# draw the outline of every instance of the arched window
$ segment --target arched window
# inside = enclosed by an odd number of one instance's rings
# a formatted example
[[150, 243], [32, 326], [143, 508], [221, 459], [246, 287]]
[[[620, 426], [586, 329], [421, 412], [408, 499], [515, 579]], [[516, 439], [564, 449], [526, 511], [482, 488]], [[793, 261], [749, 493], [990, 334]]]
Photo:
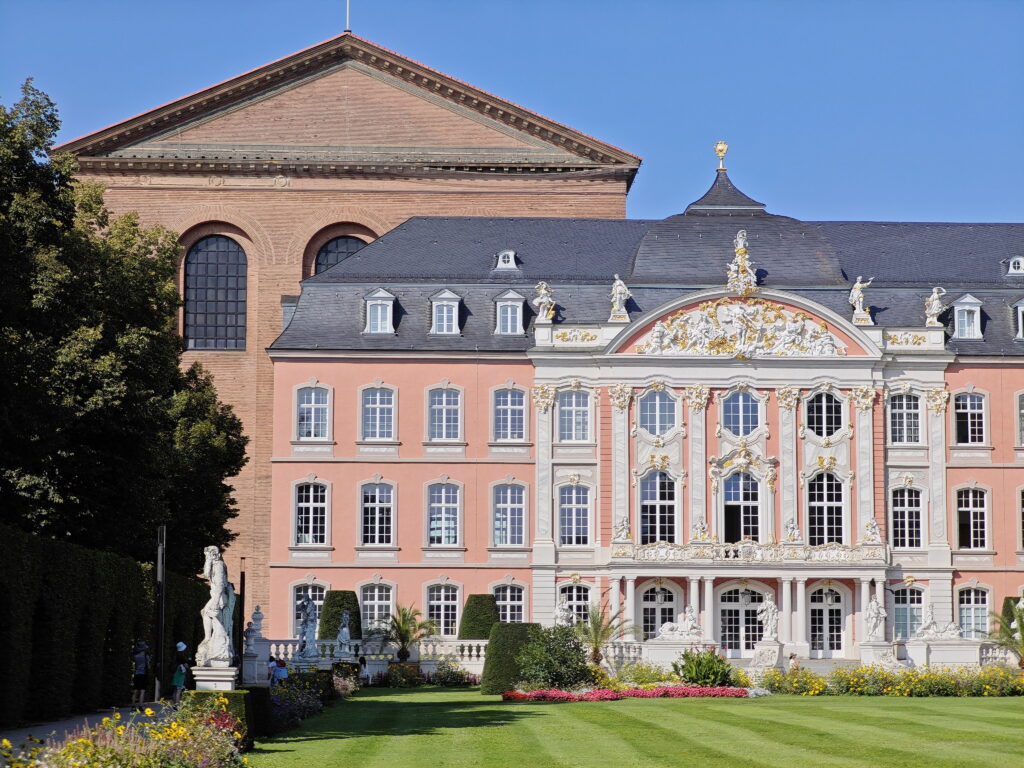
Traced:
[[987, 545], [986, 504], [986, 491], [978, 489], [962, 489], [957, 492], [958, 538], [958, 544], [960, 549], [985, 549]]
[[959, 591], [959, 622], [962, 637], [972, 639], [982, 639], [988, 636], [988, 591], [977, 588], [966, 588]]
[[647, 475], [641, 482], [640, 491], [640, 544], [648, 544], [658, 542], [675, 543], [676, 531], [675, 517], [676, 509], [676, 483], [666, 473], [656, 472]]
[[677, 612], [673, 593], [666, 588], [654, 586], [647, 589], [641, 594], [642, 629], [645, 640], [656, 636], [661, 626], [666, 623], [675, 621]]
[[757, 480], [747, 473], [739, 472], [728, 477], [724, 484], [724, 541], [734, 543], [747, 539], [759, 541], [759, 486]]
[[326, 544], [326, 521], [327, 517], [326, 494], [326, 486], [319, 483], [303, 483], [296, 486], [295, 497], [295, 541], [296, 545], [309, 544]]
[[392, 589], [389, 585], [377, 584], [363, 586], [361, 591], [362, 605], [362, 625], [364, 633], [373, 629], [384, 629], [388, 625], [392, 610]]
[[576, 623], [587, 622], [589, 615], [590, 590], [588, 586], [580, 585], [569, 585], [559, 588], [560, 598], [565, 600], [569, 608], [573, 613], [575, 617]]
[[428, 487], [428, 542], [430, 546], [453, 546], [459, 543], [459, 486], [452, 484], [435, 484]]
[[314, 274], [317, 274], [341, 262], [366, 245], [366, 243], [358, 238], [350, 236], [342, 236], [331, 240], [321, 247], [316, 256]]
[[317, 626], [320, 619], [321, 611], [325, 595], [325, 587], [313, 584], [295, 586], [293, 590], [293, 612], [294, 636], [298, 637], [298, 630], [301, 619], [301, 614], [300, 607], [303, 599], [307, 593], [313, 602], [315, 607]]
[[915, 444], [921, 442], [920, 425], [920, 401], [918, 395], [900, 394], [891, 397], [889, 401], [890, 423], [890, 441], [895, 444]]
[[428, 588], [428, 619], [434, 622], [440, 635], [451, 636], [456, 634], [458, 617], [458, 589], [451, 585], [433, 585]]
[[582, 485], [564, 485], [559, 490], [559, 544], [564, 545], [581, 545], [585, 546], [590, 544], [589, 529], [589, 488]]
[[305, 387], [298, 390], [297, 396], [296, 435], [299, 440], [310, 440], [327, 439], [329, 434], [328, 426], [329, 422], [329, 391], [322, 387]]
[[506, 623], [522, 623], [524, 619], [524, 591], [522, 587], [514, 585], [502, 585], [494, 588], [493, 593], [498, 607], [499, 621]]
[[493, 497], [493, 540], [495, 546], [523, 546], [525, 541], [525, 495], [524, 488], [519, 485], [495, 485]]
[[676, 420], [676, 402], [670, 395], [661, 391], [650, 391], [639, 399], [639, 426], [651, 435], [663, 435], [675, 426]]
[[894, 634], [894, 640], [906, 640], [914, 636], [922, 626], [923, 592], [915, 588], [900, 588], [893, 591], [894, 605], [895, 612], [893, 620]]
[[184, 290], [184, 335], [187, 349], [245, 349], [246, 336], [247, 266], [246, 254], [240, 245], [231, 238], [217, 235], [201, 239], [190, 248], [185, 259]]
[[830, 473], [821, 473], [813, 478], [808, 485], [808, 540], [810, 545], [817, 546], [834, 542], [843, 543], [843, 486], [837, 477]]
[[362, 485], [361, 518], [361, 542], [363, 546], [378, 545], [393, 545], [393, 487], [386, 484], [379, 483]]
[[839, 399], [827, 392], [822, 392], [811, 397], [806, 403], [806, 424], [808, 429], [815, 434], [822, 437], [828, 437], [839, 431], [842, 427], [842, 404]]
[[758, 402], [753, 396], [746, 392], [732, 392], [723, 402], [723, 426], [732, 434], [741, 437], [748, 435], [759, 426], [759, 413]]
[[894, 489], [892, 496], [892, 546], [898, 548], [922, 547], [921, 507], [921, 494], [917, 489]]

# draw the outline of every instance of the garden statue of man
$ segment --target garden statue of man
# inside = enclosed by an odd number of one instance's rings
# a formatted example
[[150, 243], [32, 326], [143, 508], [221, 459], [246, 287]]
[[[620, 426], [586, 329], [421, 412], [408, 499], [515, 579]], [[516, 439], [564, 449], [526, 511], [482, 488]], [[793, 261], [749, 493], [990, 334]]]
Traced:
[[628, 321], [628, 314], [625, 308], [626, 302], [632, 295], [626, 284], [621, 280], [619, 275], [615, 274], [610, 296], [611, 302], [611, 308], [610, 321], [620, 320], [624, 318]]
[[866, 610], [867, 630], [867, 634], [868, 640], [874, 640], [879, 641], [884, 639], [884, 633], [885, 621], [887, 614], [879, 602], [876, 595], [872, 595], [870, 599]]
[[231, 636], [233, 611], [235, 600], [234, 591], [227, 579], [227, 570], [219, 549], [215, 545], [204, 548], [205, 559], [203, 573], [210, 586], [210, 598], [201, 611], [204, 629], [204, 638], [197, 649], [196, 658], [197, 667], [229, 667], [232, 659]]
[[688, 639], [700, 638], [703, 634], [698, 618], [692, 605], [687, 605], [680, 626], [681, 633]]
[[757, 611], [757, 618], [762, 623], [763, 631], [763, 639], [768, 640], [778, 640], [778, 634], [779, 611], [771, 593], [767, 593], [763, 602]]
[[848, 300], [850, 305], [854, 308], [855, 315], [862, 315], [866, 314], [864, 307], [864, 289], [872, 284], [874, 277], [870, 278], [867, 282], [863, 282], [862, 276], [858, 276], [850, 291]]

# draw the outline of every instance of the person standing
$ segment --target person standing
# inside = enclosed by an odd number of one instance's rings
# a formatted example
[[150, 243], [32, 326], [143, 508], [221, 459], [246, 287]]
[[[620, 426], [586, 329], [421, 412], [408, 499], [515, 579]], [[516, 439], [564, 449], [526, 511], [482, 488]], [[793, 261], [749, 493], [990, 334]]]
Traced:
[[133, 654], [133, 690], [132, 705], [138, 705], [144, 703], [152, 661], [147, 643], [141, 640], [136, 643], [135, 650]]
[[174, 671], [172, 675], [171, 682], [173, 702], [176, 706], [180, 704], [182, 693], [186, 686], [187, 676], [189, 665], [188, 647], [186, 643], [179, 641], [176, 645], [176, 649], [174, 665]]

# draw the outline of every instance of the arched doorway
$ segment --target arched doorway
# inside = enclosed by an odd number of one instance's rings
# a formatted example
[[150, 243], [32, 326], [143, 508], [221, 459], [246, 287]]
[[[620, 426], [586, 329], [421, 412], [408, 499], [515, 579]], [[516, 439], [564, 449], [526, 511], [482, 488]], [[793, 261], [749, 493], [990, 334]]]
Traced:
[[654, 585], [642, 590], [640, 604], [640, 624], [644, 640], [656, 637], [661, 626], [667, 622], [676, 622], [679, 611], [679, 607], [675, 594], [664, 586]]
[[719, 623], [720, 645], [726, 658], [743, 658], [752, 657], [755, 643], [763, 638], [763, 626], [756, 613], [765, 599], [765, 592], [751, 587], [736, 587], [722, 592], [719, 597]]
[[844, 649], [845, 602], [842, 594], [836, 589], [829, 587], [814, 589], [809, 595], [809, 637], [811, 658], [825, 658], [842, 657]]

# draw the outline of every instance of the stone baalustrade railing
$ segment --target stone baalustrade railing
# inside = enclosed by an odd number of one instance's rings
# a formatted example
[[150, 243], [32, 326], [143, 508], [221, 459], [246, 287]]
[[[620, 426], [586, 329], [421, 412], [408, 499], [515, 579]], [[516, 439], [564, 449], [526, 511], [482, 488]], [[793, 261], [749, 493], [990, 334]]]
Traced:
[[732, 564], [786, 563], [791, 564], [807, 563], [888, 564], [889, 555], [887, 546], [881, 543], [850, 546], [834, 543], [817, 546], [796, 543], [766, 544], [750, 541], [742, 541], [738, 543], [694, 542], [687, 544], [676, 544], [661, 542], [646, 545], [614, 544], [612, 548], [612, 559], [624, 559], [639, 562], [720, 562]]
[[454, 658], [461, 666], [469, 672], [477, 675], [481, 674], [486, 657], [488, 640], [457, 640], [427, 639], [418, 644], [418, 657], [422, 670], [427, 673], [432, 672], [438, 660], [447, 656]]

